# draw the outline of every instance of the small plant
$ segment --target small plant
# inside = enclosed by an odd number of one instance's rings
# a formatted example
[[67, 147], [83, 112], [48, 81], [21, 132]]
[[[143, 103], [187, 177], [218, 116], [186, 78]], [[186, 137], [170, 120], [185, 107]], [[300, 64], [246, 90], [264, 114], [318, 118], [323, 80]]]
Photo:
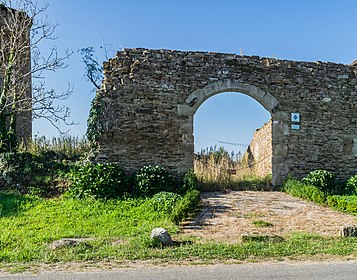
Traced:
[[285, 241], [284, 238], [281, 237], [276, 235], [243, 235], [242, 238], [242, 242], [246, 243], [247, 242], [259, 242], [276, 243], [280, 243]]
[[307, 176], [301, 180], [303, 183], [309, 185], [317, 187], [317, 188], [325, 193], [329, 194], [334, 193], [336, 192], [335, 175], [334, 177], [333, 173], [325, 170], [316, 170], [309, 172]]
[[269, 227], [273, 226], [273, 224], [269, 222], [261, 220], [255, 220], [251, 222], [253, 223], [252, 224], [256, 226], [257, 227]]
[[241, 218], [249, 219], [254, 218], [264, 217], [264, 214], [259, 212], [253, 211], [245, 213], [238, 212], [236, 213], [236, 217]]
[[70, 189], [70, 193], [76, 197], [82, 198], [87, 196], [97, 198], [106, 198], [104, 199], [114, 198], [122, 196], [129, 191], [127, 182], [127, 178], [120, 166], [113, 163], [109, 164], [93, 163], [88, 163], [83, 165], [76, 170], [73, 170], [70, 175], [71, 185]]
[[185, 193], [188, 191], [189, 191], [193, 190], [197, 188], [197, 184], [198, 180], [196, 175], [193, 170], [194, 169], [190, 169], [185, 175], [183, 179], [183, 185], [181, 190], [180, 191], [180, 192]]
[[164, 191], [169, 191], [167, 192], [173, 191], [173, 181], [171, 176], [167, 170], [163, 167], [159, 166], [144, 166], [136, 173], [134, 181], [134, 185], [135, 191], [137, 195], [142, 196], [150, 197], [157, 193]]
[[347, 189], [353, 191], [356, 195], [357, 193], [357, 174], [349, 178], [346, 184]]

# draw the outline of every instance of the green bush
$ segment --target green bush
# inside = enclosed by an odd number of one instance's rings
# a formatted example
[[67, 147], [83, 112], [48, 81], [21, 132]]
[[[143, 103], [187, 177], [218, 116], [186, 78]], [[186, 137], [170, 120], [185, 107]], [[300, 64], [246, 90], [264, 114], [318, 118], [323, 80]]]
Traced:
[[178, 192], [182, 193], [186, 193], [188, 191], [194, 190], [197, 189], [198, 178], [197, 177], [192, 169], [190, 169], [185, 175], [183, 179], [183, 185], [180, 191]]
[[70, 175], [71, 185], [70, 192], [73, 196], [81, 198], [84, 197], [103, 198], [107, 199], [120, 197], [129, 192], [127, 177], [119, 165], [112, 163], [108, 164], [94, 163], [87, 163], [72, 171]]
[[357, 214], [357, 196], [343, 196], [336, 195], [332, 196], [329, 196], [327, 201], [329, 206], [336, 209], [347, 212], [355, 214]]
[[185, 196], [177, 203], [174, 210], [172, 214], [172, 220], [176, 223], [178, 223], [186, 218], [193, 212], [194, 212], [197, 207], [200, 200], [200, 195], [199, 191], [195, 190], [194, 190], [187, 192]]
[[174, 190], [173, 185], [173, 180], [171, 176], [167, 170], [163, 167], [159, 166], [152, 166], [148, 165], [150, 166], [145, 166], [139, 169], [135, 176], [134, 181], [134, 189], [135, 193], [139, 196], [150, 197], [157, 193], [164, 191], [170, 192]]
[[302, 198], [306, 200], [312, 201], [319, 204], [323, 204], [326, 203], [327, 196], [325, 193], [315, 186], [309, 185], [307, 185], [304, 183], [294, 179], [288, 179], [285, 183], [283, 187], [283, 190], [288, 193], [296, 197], [298, 197]]
[[173, 211], [178, 201], [182, 200], [182, 196], [176, 193], [168, 192], [160, 192], [156, 194], [150, 199], [150, 202], [156, 212], [165, 213], [171, 214]]
[[67, 181], [63, 175], [69, 172], [74, 163], [61, 153], [57, 152], [42, 151], [35, 154], [26, 152], [10, 153], [0, 153], [0, 185], [2, 189], [16, 190], [22, 193], [31, 193], [35, 188], [38, 195], [48, 197], [57, 196], [65, 191], [67, 187]]
[[346, 184], [347, 189], [352, 190], [356, 195], [357, 193], [357, 174], [349, 178]]
[[327, 194], [332, 194], [336, 193], [336, 191], [335, 176], [331, 172], [324, 170], [316, 170], [309, 172], [307, 176], [301, 180], [301, 181], [307, 185], [315, 186], [316, 187], [323, 192]]

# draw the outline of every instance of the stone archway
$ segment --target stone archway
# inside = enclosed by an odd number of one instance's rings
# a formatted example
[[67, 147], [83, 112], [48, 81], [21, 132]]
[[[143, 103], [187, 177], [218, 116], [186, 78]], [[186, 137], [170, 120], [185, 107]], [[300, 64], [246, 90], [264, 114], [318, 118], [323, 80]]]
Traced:
[[189, 165], [193, 165], [194, 157], [193, 117], [195, 113], [204, 101], [217, 94], [225, 92], [238, 92], [243, 93], [251, 97], [260, 103], [266, 110], [270, 112], [272, 120], [272, 165], [273, 185], [279, 185], [283, 182], [286, 171], [287, 149], [287, 145], [283, 140], [289, 131], [287, 121], [288, 114], [281, 111], [279, 111], [279, 102], [273, 95], [260, 89], [255, 86], [248, 84], [244, 84], [234, 80], [226, 80], [218, 82], [212, 83], [200, 89], [198, 89], [193, 92], [186, 98], [185, 103], [178, 105], [178, 115], [185, 117], [186, 122], [181, 124], [180, 131], [182, 134], [182, 146], [186, 149], [185, 158], [185, 162], [184, 166]]
[[241, 92], [250, 96], [256, 100], [272, 114], [273, 180], [275, 185], [279, 184], [290, 174], [298, 179], [304, 176], [310, 171], [316, 169], [325, 169], [334, 172], [339, 180], [345, 180], [357, 171], [357, 68], [352, 65], [317, 62], [302, 62], [233, 54], [187, 51], [136, 49], [125, 49], [117, 53], [116, 57], [104, 63], [104, 81], [93, 102], [89, 124], [89, 130], [97, 148], [96, 160], [120, 163], [127, 171], [134, 171], [144, 165], [161, 165], [169, 169], [180, 177], [192, 167], [193, 159], [193, 116], [198, 107], [209, 97], [220, 92], [233, 91]]

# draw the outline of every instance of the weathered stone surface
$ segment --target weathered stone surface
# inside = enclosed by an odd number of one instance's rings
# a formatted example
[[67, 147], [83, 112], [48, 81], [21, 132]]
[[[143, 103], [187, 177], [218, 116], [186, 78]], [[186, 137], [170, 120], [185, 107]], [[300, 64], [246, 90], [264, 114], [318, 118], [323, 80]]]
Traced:
[[151, 239], [156, 241], [160, 243], [165, 246], [169, 246], [173, 245], [173, 242], [171, 237], [167, 231], [166, 229], [162, 228], [156, 228], [152, 230], [151, 235]]
[[346, 224], [342, 226], [339, 231], [339, 236], [346, 237], [357, 237], [357, 226], [350, 224]]
[[[95, 122], [100, 131], [97, 137], [98, 151], [102, 160], [120, 163], [131, 172], [145, 165], [162, 165], [179, 175], [186, 172], [193, 164], [194, 157], [193, 118], [196, 111], [203, 102], [213, 95], [223, 92], [239, 92], [250, 96], [256, 100], [271, 113], [272, 125], [272, 156], [273, 184], [278, 185], [290, 174], [298, 178], [305, 176], [309, 171], [316, 169], [324, 169], [334, 172], [338, 179], [344, 180], [356, 173], [357, 165], [356, 141], [357, 135], [357, 68], [350, 65], [319, 62], [301, 62], [232, 54], [139, 49], [124, 49], [114, 58], [104, 64], [104, 79], [102, 88], [97, 93], [97, 101], [104, 106]], [[291, 113], [300, 113], [299, 131], [292, 129]]]
[[[22, 108], [16, 117], [16, 134], [19, 141], [23, 140], [26, 141], [32, 138], [32, 113], [31, 108], [32, 88], [31, 75], [25, 75], [28, 76], [23, 81], [21, 86], [25, 89], [24, 95], [19, 98], [27, 101], [19, 102], [19, 106]], [[23, 42], [22, 53], [20, 54], [23, 58], [24, 63], [21, 65], [22, 69], [17, 66], [15, 73], [22, 73], [23, 76], [31, 71], [31, 58], [30, 49], [27, 50], [24, 46], [26, 45], [30, 46], [30, 34], [29, 30], [23, 30], [24, 34], [23, 38]], [[11, 22], [9, 23], [10, 18], [13, 22], [14, 15], [22, 18], [24, 14], [13, 9], [6, 7], [0, 3], [0, 29], [9, 24], [11, 26]], [[4, 38], [1, 38], [0, 43], [0, 49], [4, 50], [8, 48], [8, 39]], [[2, 69], [0, 72], [0, 89], [3, 82], [4, 70]], [[29, 18], [16, 19], [19, 20], [25, 20], [29, 21]], [[28, 24], [28, 28], [30, 28], [30, 24]], [[16, 34], [17, 36], [20, 34]]]
[[94, 239], [92, 238], [64, 238], [57, 240], [50, 244], [49, 247], [49, 248], [53, 250], [68, 247], [72, 247], [76, 246], [80, 244], [85, 244], [89, 246], [87, 242], [91, 241]]
[[[257, 175], [263, 177], [269, 174], [272, 174], [272, 121], [267, 122], [262, 128], [256, 130], [255, 134], [254, 134], [251, 142], [244, 157], [248, 162], [248, 164], [252, 172]], [[283, 147], [286, 148], [285, 144]]]

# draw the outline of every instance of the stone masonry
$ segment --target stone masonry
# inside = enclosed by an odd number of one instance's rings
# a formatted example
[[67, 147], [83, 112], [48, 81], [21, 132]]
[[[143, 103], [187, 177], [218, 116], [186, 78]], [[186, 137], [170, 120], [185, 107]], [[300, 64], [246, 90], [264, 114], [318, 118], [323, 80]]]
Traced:
[[[32, 114], [31, 110], [32, 86], [31, 76], [25, 78], [22, 87], [27, 90], [21, 98], [26, 101], [19, 103], [22, 108], [18, 114], [16, 118], [16, 131], [18, 139], [26, 141], [32, 138]], [[13, 9], [6, 7], [0, 3], [0, 28], [6, 28], [7, 21], [12, 17], [19, 16], [23, 18], [24, 14]], [[24, 73], [29, 73], [31, 70], [31, 63], [30, 50], [29, 47], [27, 52], [22, 54], [23, 60], [27, 62], [21, 65], [26, 65], [20, 70]], [[0, 38], [0, 48], [3, 50], [8, 43], [8, 38]], [[27, 30], [24, 35], [25, 44], [30, 44], [30, 30]], [[4, 69], [0, 68], [0, 90], [3, 81]], [[25, 20], [29, 21], [29, 18], [25, 18]]]
[[[117, 53], [116, 57], [104, 63], [104, 81], [93, 103], [89, 127], [97, 130], [96, 141], [98, 149], [97, 160], [121, 163], [127, 170], [134, 170], [144, 165], [151, 164], [163, 165], [178, 175], [182, 175], [193, 166], [194, 153], [193, 120], [195, 112], [206, 99], [222, 92], [239, 92], [250, 96], [255, 99], [271, 114], [272, 124], [272, 165], [273, 185], [280, 185], [289, 173], [298, 178], [306, 175], [309, 171], [320, 168], [333, 171], [340, 180], [357, 173], [357, 66], [320, 62], [302, 62], [233, 54], [164, 50], [134, 49], [125, 49]], [[292, 113], [298, 113], [300, 118], [292, 120]]]
[[273, 122], [269, 121], [260, 128], [256, 130], [253, 136], [252, 140], [247, 149], [247, 151], [244, 156], [245, 160], [248, 161], [249, 166], [252, 172], [256, 175], [263, 177], [269, 174], [272, 174], [272, 123]]

